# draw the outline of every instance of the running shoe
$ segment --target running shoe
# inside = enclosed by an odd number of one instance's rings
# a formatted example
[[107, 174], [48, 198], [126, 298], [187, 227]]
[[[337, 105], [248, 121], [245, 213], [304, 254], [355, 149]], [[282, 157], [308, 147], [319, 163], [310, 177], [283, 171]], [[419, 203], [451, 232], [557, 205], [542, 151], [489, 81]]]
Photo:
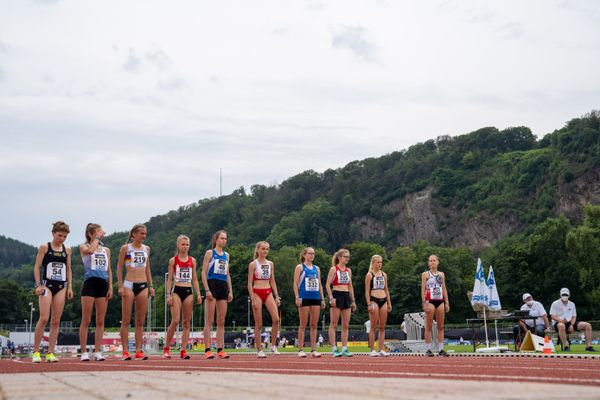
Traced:
[[387, 357], [391, 355], [387, 352], [383, 350], [382, 349], [379, 353], [381, 357]]
[[184, 349], [185, 350], [181, 350], [180, 354], [180, 358], [183, 359], [190, 359], [190, 356], [188, 355], [186, 350]]
[[94, 352], [93, 355], [93, 360], [96, 361], [103, 361], [106, 359], [103, 356], [102, 352]]
[[170, 347], [166, 347], [163, 349], [163, 353], [162, 357], [166, 359], [170, 359], [171, 358]]
[[316, 351], [317, 350], [311, 350], [311, 356], [315, 358], [321, 357], [322, 355], [321, 353]]
[[86, 362], [90, 361], [89, 353], [87, 352], [85, 352], [81, 354], [80, 359], [81, 362]]
[[128, 361], [132, 359], [132, 358], [128, 351], [123, 351], [122, 356], [122, 360], [124, 361]]
[[438, 354], [441, 356], [448, 357], [449, 355], [446, 351], [442, 349], [443, 350], [440, 350]]
[[341, 353], [342, 356], [347, 357], [351, 357], [354, 355], [351, 352], [346, 349], [344, 349]]
[[147, 355], [145, 355], [143, 351], [139, 351], [135, 353], [135, 360], [147, 360]]
[[374, 350], [372, 350], [369, 354], [370, 357], [379, 357], [380, 355], [380, 353]]
[[277, 346], [271, 346], [270, 349], [272, 353], [276, 355], [280, 355], [281, 354], [278, 350]]
[[217, 357], [221, 359], [226, 359], [230, 358], [230, 355], [223, 350], [222, 350], [217, 353]]
[[41, 356], [39, 352], [40, 351], [37, 351], [33, 353], [32, 358], [32, 362], [35, 363], [41, 363]]
[[58, 362], [58, 358], [52, 353], [48, 353], [45, 358], [45, 361], [50, 363], [54, 363]]
[[257, 353], [257, 358], [265, 358], [267, 357], [265, 353], [264, 354], [264, 350], [263, 352], [262, 350]]
[[332, 352], [332, 356], [335, 357], [340, 357], [342, 356], [342, 352], [337, 349], [334, 349]]
[[590, 346], [589, 346], [585, 348], [585, 351], [590, 352], [597, 352], [597, 351], [594, 347]]
[[214, 359], [215, 357], [215, 356], [210, 350], [204, 353], [204, 358], [207, 359]]
[[302, 350], [301, 349], [298, 353], [298, 357], [303, 358], [307, 357], [307, 354]]
[[427, 350], [425, 354], [425, 356], [429, 357], [433, 357], [434, 355], [432, 351], [431, 350]]

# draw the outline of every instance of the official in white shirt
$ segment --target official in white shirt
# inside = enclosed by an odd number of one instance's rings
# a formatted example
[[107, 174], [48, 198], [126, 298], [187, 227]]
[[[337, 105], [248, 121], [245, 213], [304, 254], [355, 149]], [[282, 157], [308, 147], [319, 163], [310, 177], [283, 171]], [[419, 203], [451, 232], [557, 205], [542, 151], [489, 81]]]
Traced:
[[539, 336], [544, 336], [548, 331], [550, 326], [548, 316], [543, 305], [539, 302], [534, 300], [531, 294], [525, 293], [522, 298], [524, 304], [521, 306], [520, 310], [524, 310], [529, 311], [529, 316], [538, 317], [534, 320], [530, 319], [519, 320], [519, 324], [522, 332], [526, 332], [528, 330]]
[[597, 351], [591, 346], [592, 326], [587, 322], [577, 321], [577, 317], [575, 304], [569, 300], [570, 292], [568, 288], [562, 288], [560, 291], [561, 298], [553, 302], [550, 309], [550, 314], [552, 319], [555, 323], [555, 329], [558, 331], [560, 339], [563, 344], [563, 351], [570, 351], [567, 338], [567, 333], [571, 333], [575, 331], [580, 331], [585, 333], [586, 346], [585, 350], [589, 352], [593, 352]]

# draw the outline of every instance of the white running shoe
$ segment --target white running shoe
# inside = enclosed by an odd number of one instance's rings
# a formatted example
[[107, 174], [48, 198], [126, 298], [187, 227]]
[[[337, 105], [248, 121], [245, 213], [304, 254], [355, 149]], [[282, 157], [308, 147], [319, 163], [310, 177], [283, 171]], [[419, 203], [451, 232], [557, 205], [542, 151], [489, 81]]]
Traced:
[[317, 350], [312, 350], [311, 352], [311, 356], [317, 358], [322, 356], [322, 354], [321, 353], [316, 351]]
[[383, 350], [382, 349], [379, 353], [380, 356], [383, 357], [387, 357], [391, 355], [387, 352]]
[[307, 354], [302, 350], [301, 349], [298, 353], [298, 357], [303, 358], [307, 357]]
[[271, 346], [270, 349], [272, 353], [276, 355], [280, 355], [281, 354], [278, 350], [277, 346]]
[[103, 361], [106, 359], [103, 356], [102, 352], [94, 352], [93, 355], [93, 360], [96, 361]]
[[81, 354], [80, 359], [81, 362], [86, 362], [90, 361], [89, 353], [87, 352], [85, 352]]
[[372, 350], [369, 354], [370, 357], [379, 357], [380, 355], [380, 353], [374, 350]]
[[265, 358], [267, 357], [265, 353], [264, 354], [264, 350], [263, 352], [262, 350], [257, 353], [257, 358]]

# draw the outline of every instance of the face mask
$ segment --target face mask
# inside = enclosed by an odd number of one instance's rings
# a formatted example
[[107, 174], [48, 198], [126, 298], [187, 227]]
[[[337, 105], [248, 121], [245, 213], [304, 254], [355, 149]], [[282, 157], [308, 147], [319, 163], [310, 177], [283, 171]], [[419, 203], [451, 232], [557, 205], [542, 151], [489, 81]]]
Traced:
[[561, 298], [564, 303], [568, 302], [569, 298], [569, 296], [567, 295], [562, 295]]
[[535, 301], [531, 300], [526, 302], [527, 306], [531, 307], [534, 303], [534, 302]]

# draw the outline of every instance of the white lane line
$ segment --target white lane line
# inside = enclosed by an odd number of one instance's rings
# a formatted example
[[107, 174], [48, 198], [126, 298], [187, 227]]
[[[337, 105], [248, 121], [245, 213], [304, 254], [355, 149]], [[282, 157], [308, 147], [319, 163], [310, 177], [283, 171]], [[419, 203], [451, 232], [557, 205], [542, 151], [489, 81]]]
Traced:
[[[378, 376], [417, 377], [435, 377], [452, 379], [501, 380], [508, 380], [536, 382], [542, 381], [556, 383], [591, 384], [600, 385], [600, 379], [594, 379], [533, 376], [529, 377], [520, 375], [475, 374], [440, 373], [432, 372], [425, 372], [421, 373], [413, 372], [399, 372], [393, 371], [389, 372], [379, 371], [342, 371], [334, 369], [301, 369], [303, 370], [284, 368], [264, 368], [258, 371], [249, 371], [245, 369], [232, 367], [210, 366], [158, 366], [146, 364], [144, 368], [149, 369], [163, 369], [212, 370], [231, 371], [255, 373], [279, 373], [284, 372], [293, 373], [297, 375], [314, 375], [331, 374], [337, 377], [341, 372], [345, 375], [360, 375], [376, 377]], [[136, 368], [136, 366], [126, 364], [125, 367], [132, 368]]]

